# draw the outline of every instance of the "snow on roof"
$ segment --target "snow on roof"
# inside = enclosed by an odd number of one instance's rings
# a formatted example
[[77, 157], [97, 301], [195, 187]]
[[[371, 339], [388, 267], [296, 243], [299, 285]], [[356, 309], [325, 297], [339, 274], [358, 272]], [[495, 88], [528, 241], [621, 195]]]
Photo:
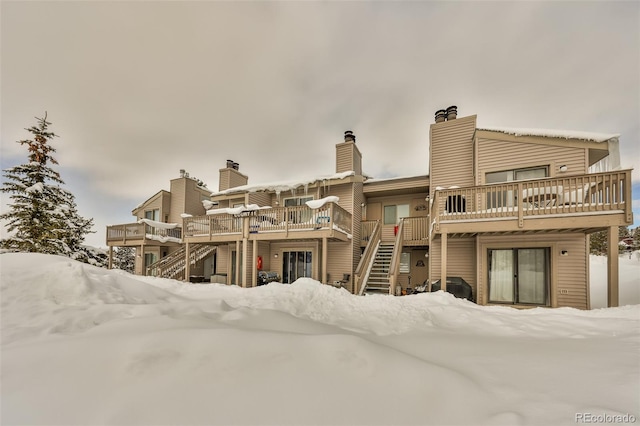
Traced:
[[225, 195], [229, 194], [247, 192], [273, 191], [277, 194], [288, 191], [294, 190], [301, 187], [306, 187], [317, 182], [325, 182], [331, 180], [343, 179], [350, 176], [355, 176], [355, 171], [348, 171], [332, 175], [287, 181], [282, 181], [253, 185], [244, 185], [217, 192], [212, 193], [211, 196]]
[[250, 204], [246, 206], [244, 205], [238, 207], [228, 208], [221, 208], [209, 210], [205, 211], [207, 215], [223, 214], [229, 214], [236, 215], [241, 213], [254, 211], [266, 209], [270, 209], [273, 207], [267, 206], [261, 207], [256, 204]]
[[477, 127], [477, 130], [484, 130], [504, 133], [519, 136], [537, 136], [567, 139], [578, 139], [596, 142], [604, 142], [612, 139], [619, 138], [620, 134], [609, 134], [589, 132], [569, 130], [543, 129], [529, 128], [519, 128], [497, 127], [484, 126], [482, 127]]
[[365, 181], [365, 183], [370, 183], [381, 182], [397, 180], [408, 179], [428, 178], [428, 175], [413, 175], [409, 176], [401, 176], [386, 178], [370, 178]]

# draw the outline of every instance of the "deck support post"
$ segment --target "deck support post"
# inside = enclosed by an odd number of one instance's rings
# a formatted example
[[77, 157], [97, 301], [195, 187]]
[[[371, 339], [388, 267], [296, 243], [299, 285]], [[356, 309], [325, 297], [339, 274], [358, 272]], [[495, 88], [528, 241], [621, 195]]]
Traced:
[[441, 290], [447, 291], [446, 279], [447, 275], [447, 250], [448, 236], [446, 231], [441, 233]]
[[248, 240], [247, 238], [243, 238], [242, 245], [242, 287], [246, 288], [248, 283], [247, 276], [247, 266], [246, 264], [248, 260]]
[[241, 280], [240, 282], [241, 272], [240, 258], [241, 254], [240, 240], [236, 240], [236, 249], [235, 270], [235, 275], [234, 280], [236, 285], [241, 286]]
[[619, 306], [619, 261], [618, 256], [619, 252], [618, 245], [618, 226], [612, 226], [608, 228], [608, 240], [607, 263], [607, 299], [608, 307], [615, 307]]
[[327, 245], [328, 245], [326, 236], [325, 238], [324, 236], [322, 239], [322, 282], [326, 284], [330, 284], [328, 283], [327, 264], [328, 264], [327, 253], [328, 250]]
[[190, 275], [190, 243], [186, 241], [185, 246], [185, 275], [184, 280], [185, 282], [189, 282]]
[[140, 256], [141, 274], [142, 276], [146, 276], [145, 253], [145, 248], [144, 244], [140, 246]]
[[257, 285], [257, 276], [258, 272], [257, 269], [258, 247], [258, 243], [255, 239], [252, 242], [252, 262], [251, 271], [252, 275], [251, 280], [251, 287], [256, 287]]
[[113, 246], [109, 246], [108, 264], [108, 269], [112, 269], [113, 267]]

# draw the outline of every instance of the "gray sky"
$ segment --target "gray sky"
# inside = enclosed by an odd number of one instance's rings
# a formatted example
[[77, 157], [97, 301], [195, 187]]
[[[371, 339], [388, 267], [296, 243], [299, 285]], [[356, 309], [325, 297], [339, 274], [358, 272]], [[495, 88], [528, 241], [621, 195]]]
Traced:
[[429, 126], [437, 109], [457, 104], [459, 116], [477, 114], [480, 126], [531, 127], [619, 133], [623, 168], [633, 167], [635, 217], [640, 214], [640, 4], [636, 2], [120, 2], [1, 2], [1, 165], [3, 169], [26, 161], [26, 151], [14, 142], [27, 136], [25, 129], [47, 110], [53, 125], [60, 173], [76, 197], [81, 215], [95, 218], [97, 232], [86, 239], [90, 245], [105, 246], [105, 225], [132, 221], [131, 209], [160, 189], [166, 189], [182, 168], [217, 190], [218, 172], [228, 158], [237, 161], [251, 183], [330, 174], [335, 172], [335, 144], [341, 142], [344, 130], [354, 130], [367, 174], [377, 177], [427, 174]]

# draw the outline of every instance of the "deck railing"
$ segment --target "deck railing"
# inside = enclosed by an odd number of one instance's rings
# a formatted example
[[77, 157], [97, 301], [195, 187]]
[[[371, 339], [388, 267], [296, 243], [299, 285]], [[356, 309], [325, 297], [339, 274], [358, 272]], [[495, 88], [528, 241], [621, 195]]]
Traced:
[[507, 218], [518, 218], [522, 220], [528, 217], [564, 214], [622, 211], [626, 213], [629, 221], [631, 216], [631, 170], [598, 173], [559, 178], [549, 178], [462, 188], [436, 190], [433, 197], [436, 225], [443, 221], [484, 220]]
[[178, 227], [170, 229], [155, 227], [141, 223], [130, 223], [128, 224], [123, 224], [107, 226], [107, 242], [121, 241], [123, 242], [148, 239], [153, 239], [161, 241], [169, 239], [181, 239], [182, 235], [182, 229]]
[[410, 242], [428, 244], [429, 217], [408, 217], [402, 219], [403, 223], [403, 230], [404, 234], [403, 237], [405, 244]]
[[185, 237], [214, 236], [229, 234], [244, 234], [244, 221], [248, 220], [248, 230], [249, 234], [269, 232], [284, 232], [305, 230], [336, 229], [351, 234], [351, 214], [335, 203], [328, 203], [318, 209], [312, 209], [307, 206], [279, 207], [246, 212], [239, 215], [232, 215], [227, 213], [185, 218], [183, 224]]
[[354, 291], [356, 294], [360, 294], [369, 275], [371, 265], [374, 259], [380, 242], [381, 230], [381, 226], [380, 221], [368, 221], [371, 223], [362, 223], [363, 231], [365, 227], [369, 230], [371, 224], [373, 224], [373, 228], [366, 238], [367, 244], [354, 273]]

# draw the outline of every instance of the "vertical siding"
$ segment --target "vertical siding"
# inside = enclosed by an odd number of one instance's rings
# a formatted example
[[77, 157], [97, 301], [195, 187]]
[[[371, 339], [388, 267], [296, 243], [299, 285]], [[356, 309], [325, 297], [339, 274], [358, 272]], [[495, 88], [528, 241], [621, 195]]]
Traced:
[[476, 126], [476, 115], [430, 125], [430, 187], [447, 187], [455, 185], [463, 187], [468, 186], [473, 186], [474, 182], [473, 171], [473, 137]]
[[[480, 245], [478, 283], [479, 296], [486, 301], [488, 284], [488, 248], [509, 248], [550, 247], [550, 252], [551, 284], [550, 282], [551, 300], [558, 307], [571, 307], [579, 309], [588, 309], [588, 254], [587, 237], [580, 233], [569, 233], [565, 234], [548, 234], [540, 235], [479, 237]], [[560, 256], [561, 250], [567, 250], [568, 256]]]
[[[585, 174], [588, 170], [584, 148], [538, 144], [488, 139], [478, 139], [478, 183], [483, 185], [485, 172], [507, 170], [539, 166], [550, 166], [550, 176], [561, 176], [575, 174]], [[568, 168], [567, 173], [559, 173], [559, 167], [565, 164]]]

